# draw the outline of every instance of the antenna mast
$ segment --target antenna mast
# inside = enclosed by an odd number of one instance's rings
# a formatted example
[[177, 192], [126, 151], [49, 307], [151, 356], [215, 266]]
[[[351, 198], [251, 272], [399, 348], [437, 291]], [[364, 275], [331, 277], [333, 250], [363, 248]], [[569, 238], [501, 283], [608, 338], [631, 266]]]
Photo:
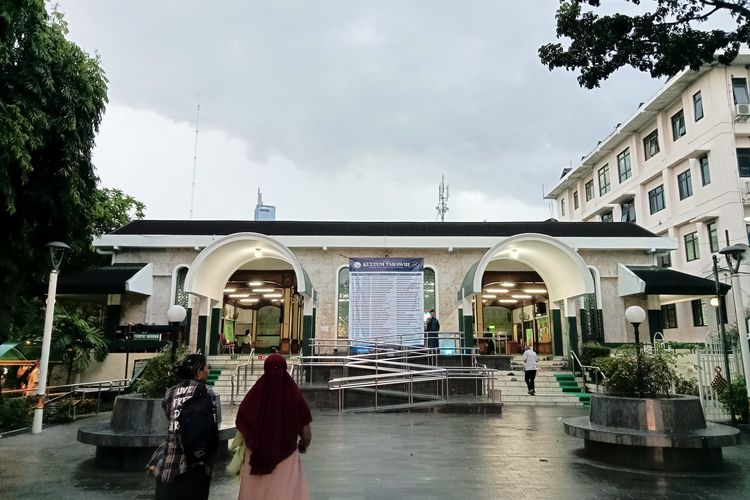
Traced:
[[439, 188], [439, 200], [436, 209], [441, 222], [444, 222], [445, 217], [445, 213], [449, 210], [447, 203], [449, 196], [449, 186], [445, 184], [444, 175], [441, 178], [441, 182]]
[[[190, 204], [190, 219], [193, 219], [194, 205], [195, 189], [196, 181], [197, 159], [198, 138], [199, 132], [200, 103], [198, 102], [197, 106], [196, 119], [195, 137], [194, 148], [193, 165], [192, 178], [191, 193]], [[200, 95], [198, 97], [200, 100]]]

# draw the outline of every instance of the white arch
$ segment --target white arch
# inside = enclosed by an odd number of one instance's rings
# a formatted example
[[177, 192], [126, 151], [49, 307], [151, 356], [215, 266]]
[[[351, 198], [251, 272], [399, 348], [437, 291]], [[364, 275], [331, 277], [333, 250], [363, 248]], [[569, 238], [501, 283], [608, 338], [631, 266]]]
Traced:
[[297, 284], [297, 291], [306, 296], [305, 303], [312, 303], [313, 291], [312, 285], [297, 257], [287, 247], [270, 237], [257, 233], [246, 233], [233, 234], [218, 240], [206, 248], [196, 257], [186, 276], [185, 289], [189, 293], [209, 298], [218, 301], [223, 301], [223, 290], [227, 281], [236, 270], [249, 262], [260, 259], [274, 259], [288, 263], [295, 273]]
[[594, 292], [595, 289], [593, 279], [588, 267], [578, 253], [568, 246], [556, 239], [546, 235], [533, 233], [522, 233], [508, 238], [487, 251], [478, 263], [474, 273], [471, 293], [480, 293], [482, 289], [482, 276], [491, 262], [499, 260], [507, 260], [520, 262], [528, 266], [538, 273], [547, 286], [549, 300], [553, 302]]

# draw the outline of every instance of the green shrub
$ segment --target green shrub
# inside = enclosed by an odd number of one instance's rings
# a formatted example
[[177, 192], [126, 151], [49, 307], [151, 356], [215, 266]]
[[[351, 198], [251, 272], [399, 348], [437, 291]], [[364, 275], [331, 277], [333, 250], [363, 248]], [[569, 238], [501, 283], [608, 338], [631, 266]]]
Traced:
[[597, 360], [604, 362], [599, 365], [607, 377], [605, 384], [608, 393], [614, 396], [655, 398], [668, 396], [677, 378], [674, 368], [674, 355], [662, 352], [651, 354], [640, 352], [640, 382], [638, 374], [638, 356], [634, 347], [626, 346], [616, 350], [615, 354], [609, 358]]
[[134, 383], [133, 388], [136, 393], [144, 397], [151, 398], [159, 398], [164, 397], [166, 390], [181, 381], [177, 374], [177, 368], [187, 354], [187, 350], [183, 347], [178, 348], [174, 363], [171, 359], [171, 346], [167, 345], [158, 355], [148, 360], [144, 369], [138, 380]]
[[733, 411], [738, 420], [743, 423], [750, 423], [748, 416], [749, 410], [745, 380], [740, 378], [727, 387], [719, 396], [719, 400], [726, 409], [731, 412]]
[[596, 344], [584, 344], [582, 348], [581, 353], [580, 360], [582, 364], [587, 365], [592, 365], [594, 359], [599, 358], [605, 358], [610, 356], [611, 350], [609, 347], [603, 346]]
[[12, 430], [19, 429], [31, 426], [33, 418], [33, 410], [35, 398], [19, 397], [15, 398], [0, 399], [0, 432], [4, 432]]
[[678, 374], [675, 384], [675, 393], [678, 394], [690, 395], [695, 396], [699, 396], [699, 390], [697, 382], [694, 380], [681, 377]]

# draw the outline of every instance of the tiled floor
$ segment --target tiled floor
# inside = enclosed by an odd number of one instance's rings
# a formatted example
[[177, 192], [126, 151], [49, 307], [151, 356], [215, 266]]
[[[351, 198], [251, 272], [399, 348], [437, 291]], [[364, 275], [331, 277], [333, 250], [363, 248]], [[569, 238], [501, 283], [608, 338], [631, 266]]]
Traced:
[[[572, 407], [532, 407], [508, 406], [502, 416], [427, 414], [352, 414], [320, 413], [314, 415], [312, 444], [303, 461], [314, 499], [514, 499], [674, 498], [685, 499], [712, 498], [746, 498], [750, 496], [750, 444], [724, 450], [727, 466], [719, 473], [661, 474], [613, 468], [596, 464], [582, 456], [582, 441], [563, 435], [559, 417], [584, 415], [587, 409]], [[85, 419], [76, 424], [48, 428], [39, 436], [27, 434], [0, 439], [0, 499], [74, 499], [153, 498], [153, 481], [143, 473], [103, 472], [93, 467], [94, 448], [75, 441], [77, 426], [93, 423], [95, 419]], [[220, 468], [213, 481], [211, 499], [236, 499], [239, 481]], [[744, 443], [750, 442], [750, 432], [744, 431]], [[109, 415], [101, 415], [95, 420], [106, 420]], [[232, 413], [226, 409], [225, 420]]]

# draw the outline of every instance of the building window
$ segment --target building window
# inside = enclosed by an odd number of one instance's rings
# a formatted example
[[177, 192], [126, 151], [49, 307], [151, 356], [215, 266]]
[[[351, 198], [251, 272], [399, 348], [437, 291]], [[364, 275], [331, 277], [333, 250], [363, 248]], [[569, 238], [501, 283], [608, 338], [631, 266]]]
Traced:
[[612, 211], [607, 211], [609, 212], [602, 213], [601, 216], [601, 221], [604, 222], [613, 222], [613, 215]]
[[566, 215], [566, 201], [565, 199], [561, 199], [560, 201], [561, 215], [564, 216]]
[[174, 303], [182, 306], [187, 310], [189, 306], [189, 295], [184, 289], [186, 277], [189, 269], [186, 267], [181, 267], [177, 272], [175, 282], [175, 296]]
[[672, 116], [671, 120], [673, 136], [673, 140], [675, 141], [686, 134], [686, 131], [684, 115], [684, 111], [680, 110], [679, 112]]
[[579, 207], [579, 198], [578, 191], [575, 191], [573, 194], [574, 208], [576, 211]]
[[662, 328], [667, 329], [678, 328], [676, 309], [676, 304], [670, 304], [668, 305], [661, 306], [662, 314]]
[[630, 178], [632, 173], [631, 168], [631, 161], [630, 157], [629, 148], [623, 151], [617, 155], [618, 171], [620, 184], [629, 178]]
[[750, 177], [750, 148], [737, 148], [736, 150], [738, 166], [739, 174], [740, 177]]
[[708, 156], [704, 154], [699, 160], [702, 183], [703, 186], [710, 184], [711, 180], [709, 165]]
[[[338, 271], [337, 338], [347, 338], [349, 326], [349, 303], [350, 275], [348, 267], [343, 267]], [[429, 311], [433, 309], [437, 310], [437, 306], [436, 295], [437, 291], [435, 270], [426, 266], [423, 271], [423, 296], [425, 312]]]
[[745, 78], [732, 78], [732, 84], [734, 100], [734, 104], [750, 104], [750, 98], [748, 94], [747, 82]]
[[646, 136], [643, 141], [645, 156], [646, 161], [661, 151], [659, 148], [658, 137], [658, 129], [652, 132]]
[[600, 197], [607, 193], [610, 189], [609, 171], [608, 164], [599, 169], [598, 174], [599, 185]]
[[669, 268], [672, 266], [671, 261], [671, 253], [667, 252], [668, 253], [658, 255], [657, 258], [657, 265], [660, 267], [665, 268]]
[[701, 91], [699, 91], [693, 95], [694, 111], [694, 119], [696, 122], [703, 118], [704, 115], [702, 99]]
[[708, 237], [709, 241], [710, 251], [712, 253], [718, 252], [719, 248], [718, 231], [717, 226], [717, 222], [715, 221], [707, 224]]
[[680, 201], [688, 197], [692, 196], [693, 192], [692, 189], [691, 174], [689, 169], [678, 175], [678, 184]]
[[699, 248], [698, 236], [697, 232], [693, 232], [685, 235], [684, 236], [686, 259], [688, 262], [699, 259], [700, 255]]
[[663, 185], [660, 185], [648, 192], [649, 200], [650, 213], [653, 214], [662, 210], [665, 208], [664, 192]]
[[691, 301], [691, 306], [693, 318], [693, 326], [706, 326], [706, 323], [704, 315], [703, 301], [699, 299]]
[[589, 201], [594, 198], [594, 183], [593, 179], [585, 183], [585, 191], [586, 201]]
[[636, 222], [636, 214], [635, 210], [634, 199], [631, 199], [626, 201], [621, 204], [621, 222]]

